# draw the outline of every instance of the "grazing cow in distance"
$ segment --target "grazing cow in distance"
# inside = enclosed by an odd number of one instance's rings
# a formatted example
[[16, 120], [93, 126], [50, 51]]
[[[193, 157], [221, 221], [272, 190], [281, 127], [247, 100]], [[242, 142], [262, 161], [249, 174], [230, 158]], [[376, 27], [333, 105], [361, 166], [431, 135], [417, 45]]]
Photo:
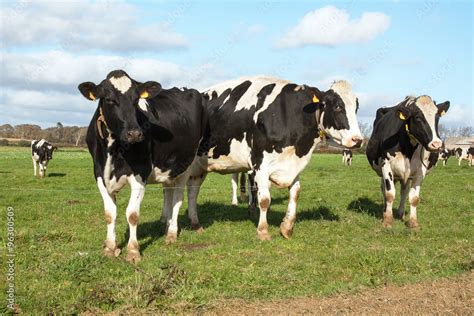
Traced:
[[[467, 160], [470, 167], [471, 165], [472, 167], [472, 159], [470, 159], [469, 152], [470, 149], [472, 152], [472, 147], [468, 148], [463, 148], [459, 147], [455, 149], [455, 155], [458, 160], [458, 166], [461, 166], [461, 162], [464, 160]], [[471, 156], [472, 158], [472, 155]]]
[[116, 70], [109, 73], [106, 78], [98, 85], [91, 82], [83, 82], [78, 88], [84, 97], [93, 101], [98, 99], [99, 103], [88, 128], [86, 140], [94, 165], [94, 173], [99, 191], [103, 199], [107, 226], [107, 236], [104, 247], [104, 254], [108, 256], [118, 256], [120, 252], [115, 240], [115, 225], [117, 212], [116, 195], [127, 183], [131, 186], [130, 200], [126, 209], [126, 216], [129, 226], [129, 234], [127, 260], [134, 263], [141, 259], [137, 237], [137, 229], [140, 207], [147, 183], [163, 183], [164, 199], [163, 210], [171, 214], [167, 223], [166, 242], [175, 242], [178, 231], [177, 218], [183, 199], [184, 189], [189, 176], [189, 167], [194, 159], [206, 125], [204, 101], [200, 93], [194, 89], [181, 90], [177, 88], [163, 89], [159, 83], [151, 81], [141, 83], [134, 80], [123, 70]]
[[384, 208], [383, 223], [385, 227], [391, 227], [393, 220], [392, 207], [395, 197], [395, 182], [399, 181], [401, 185], [401, 200], [398, 212], [398, 218], [403, 220], [405, 203], [408, 194], [410, 205], [410, 217], [406, 224], [411, 228], [418, 227], [417, 216], [417, 207], [420, 201], [420, 189], [425, 175], [430, 171], [437, 161], [439, 149], [443, 146], [438, 131], [438, 120], [449, 108], [449, 101], [437, 105], [428, 95], [418, 97], [408, 97], [394, 107], [378, 109], [374, 123], [373, 132], [366, 148], [367, 157], [371, 166], [381, 178], [381, 188], [384, 195], [385, 204]]
[[468, 154], [469, 166], [473, 166], [474, 164], [474, 147], [470, 147], [468, 150]]
[[309, 162], [316, 144], [320, 142], [322, 137], [329, 137], [337, 143], [349, 148], [360, 147], [362, 143], [362, 137], [358, 124], [356, 115], [358, 101], [347, 81], [335, 81], [328, 91], [322, 91], [314, 87], [296, 84], [276, 78], [260, 76], [240, 79], [220, 84], [205, 90], [202, 94], [209, 100], [208, 105], [209, 120], [208, 129], [198, 151], [197, 162], [193, 167], [188, 194], [189, 215], [191, 223], [198, 224], [196, 201], [199, 188], [208, 172], [233, 173], [252, 170], [255, 174], [255, 181], [258, 192], [257, 196], [260, 214], [257, 230], [257, 237], [262, 240], [270, 239], [267, 221], [267, 211], [271, 203], [270, 189], [271, 185], [281, 188], [288, 188], [290, 199], [286, 215], [280, 226], [280, 232], [286, 238], [291, 237], [296, 217], [296, 207], [300, 189], [299, 174]]
[[446, 166], [447, 162], [450, 157], [454, 155], [454, 150], [452, 149], [450, 150], [446, 148], [443, 149], [443, 150], [439, 152], [439, 154], [438, 161], [442, 161], [443, 162], [443, 166]]
[[344, 149], [342, 152], [342, 161], [344, 165], [351, 166], [352, 162], [353, 155], [352, 151], [348, 149]]
[[58, 149], [44, 139], [40, 140], [32, 140], [31, 142], [32, 158], [34, 170], [34, 176], [38, 175], [37, 174], [37, 163], [39, 166], [39, 176], [42, 177], [46, 176], [46, 172], [48, 163], [53, 157], [53, 152]]

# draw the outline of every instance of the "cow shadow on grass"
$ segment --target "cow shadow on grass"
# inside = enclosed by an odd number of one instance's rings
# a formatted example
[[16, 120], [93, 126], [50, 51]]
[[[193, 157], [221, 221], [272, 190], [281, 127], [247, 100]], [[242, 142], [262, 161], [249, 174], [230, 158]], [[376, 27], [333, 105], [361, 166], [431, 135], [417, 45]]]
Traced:
[[[259, 211], [249, 213], [247, 205], [243, 204], [235, 206], [213, 202], [206, 202], [198, 205], [198, 214], [200, 223], [204, 229], [211, 227], [216, 222], [237, 222], [252, 221], [257, 228], [259, 216]], [[156, 220], [138, 224], [137, 237], [140, 243], [140, 249], [142, 252], [149, 246], [165, 235], [166, 224], [161, 222], [158, 215]], [[314, 208], [304, 209], [297, 212], [297, 222], [306, 221], [339, 221], [339, 216], [335, 214], [328, 208], [324, 206]], [[267, 215], [267, 221], [269, 225], [278, 227], [285, 215], [283, 212], [272, 212], [271, 207]], [[179, 229], [192, 230], [186, 211], [186, 214], [180, 214], [178, 218], [178, 225]], [[119, 246], [122, 250], [127, 245], [129, 237], [129, 230], [127, 227], [123, 240]]]
[[359, 213], [365, 213], [371, 216], [378, 218], [382, 218], [383, 216], [383, 205], [378, 203], [373, 202], [372, 200], [366, 197], [362, 197], [357, 199], [350, 202], [347, 207], [348, 210]]
[[50, 173], [46, 176], [51, 177], [62, 177], [66, 176], [66, 173]]

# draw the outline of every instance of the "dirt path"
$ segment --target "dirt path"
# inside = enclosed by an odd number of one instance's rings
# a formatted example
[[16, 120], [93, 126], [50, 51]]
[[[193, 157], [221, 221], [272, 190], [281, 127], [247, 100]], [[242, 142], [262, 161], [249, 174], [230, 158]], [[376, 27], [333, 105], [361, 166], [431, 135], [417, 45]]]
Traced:
[[335, 296], [323, 298], [301, 298], [282, 300], [254, 302], [250, 303], [243, 300], [222, 301], [211, 313], [221, 315], [236, 314], [245, 315], [264, 314], [279, 315], [308, 314], [418, 314], [439, 314], [474, 315], [474, 270], [459, 277], [402, 286], [389, 285], [381, 288], [366, 290], [353, 294]]

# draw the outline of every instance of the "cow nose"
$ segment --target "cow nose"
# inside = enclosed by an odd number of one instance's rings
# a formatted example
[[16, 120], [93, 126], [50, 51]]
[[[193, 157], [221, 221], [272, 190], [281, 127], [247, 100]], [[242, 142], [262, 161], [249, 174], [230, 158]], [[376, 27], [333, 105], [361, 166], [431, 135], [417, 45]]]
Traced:
[[439, 150], [442, 146], [442, 142], [440, 141], [434, 141], [429, 144], [429, 149], [432, 150]]
[[352, 136], [352, 140], [355, 145], [353, 146], [356, 148], [360, 148], [362, 144], [363, 140], [362, 137], [358, 136], [354, 136], [353, 138]]
[[143, 134], [141, 130], [139, 129], [129, 129], [127, 133], [127, 138], [130, 143], [132, 143], [139, 142], [143, 140]]

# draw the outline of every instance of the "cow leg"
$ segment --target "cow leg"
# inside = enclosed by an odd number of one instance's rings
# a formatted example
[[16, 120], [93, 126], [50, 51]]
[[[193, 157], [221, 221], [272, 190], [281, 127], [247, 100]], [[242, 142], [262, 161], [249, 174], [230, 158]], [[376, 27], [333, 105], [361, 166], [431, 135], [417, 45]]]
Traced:
[[204, 231], [201, 225], [200, 225], [197, 213], [197, 199], [199, 194], [200, 188], [206, 177], [208, 173], [204, 173], [200, 176], [190, 177], [187, 183], [188, 189], [188, 216], [192, 229], [200, 233]]
[[160, 220], [163, 223], [167, 223], [171, 215], [171, 211], [173, 195], [173, 188], [167, 185], [163, 184], [163, 207], [162, 214]]
[[403, 219], [406, 201], [409, 192], [411, 181], [409, 180], [405, 183], [402, 179], [401, 184], [400, 203], [399, 209], [398, 210], [398, 214], [397, 218], [401, 220]]
[[178, 234], [178, 219], [179, 211], [183, 201], [184, 195], [184, 188], [189, 178], [189, 174], [185, 174], [181, 175], [176, 179], [174, 183], [172, 205], [172, 213], [171, 217], [168, 221], [167, 230], [165, 241], [167, 245], [168, 244], [176, 242]]
[[126, 211], [126, 215], [129, 226], [129, 239], [127, 249], [127, 253], [126, 260], [134, 263], [139, 262], [141, 258], [139, 250], [139, 245], [137, 239], [137, 228], [139, 217], [140, 205], [145, 193], [145, 183], [141, 181], [141, 178], [135, 177], [131, 175], [128, 180], [131, 187], [131, 193], [129, 202]]
[[348, 165], [351, 166], [352, 164], [352, 158], [349, 158]]
[[409, 221], [405, 224], [410, 228], [416, 228], [418, 227], [417, 218], [417, 207], [419, 203], [420, 199], [419, 197], [421, 185], [423, 180], [423, 176], [422, 178], [421, 176], [414, 179], [413, 179], [410, 190], [409, 194], [410, 210], [410, 214]]
[[238, 183], [238, 173], [233, 173], [232, 176], [231, 180], [232, 190], [232, 205], [236, 206], [237, 204], [238, 206], [237, 196], [237, 192], [238, 186], [237, 181]]
[[259, 205], [260, 213], [258, 225], [257, 230], [257, 235], [260, 240], [270, 240], [271, 238], [270, 234], [268, 233], [267, 212], [271, 202], [270, 187], [269, 176], [267, 172], [257, 171], [255, 175], [255, 181], [258, 187], [257, 197]]
[[44, 173], [43, 172], [43, 165], [40, 161], [39, 163], [39, 176], [42, 177], [43, 177]]
[[102, 178], [98, 176], [97, 180], [97, 184], [98, 188], [103, 200], [105, 214], [105, 218], [107, 226], [107, 237], [104, 243], [103, 253], [107, 256], [112, 257], [116, 257], [120, 254], [120, 250], [116, 244], [115, 225], [116, 221], [117, 209], [115, 201], [115, 196], [109, 193], [104, 185]]
[[298, 198], [300, 190], [300, 185], [299, 178], [298, 176], [289, 188], [289, 202], [287, 212], [280, 226], [280, 231], [283, 236], [288, 240], [291, 236], [293, 232], [293, 228], [296, 218], [296, 210]]
[[388, 163], [385, 163], [382, 167], [382, 186], [384, 195], [385, 207], [383, 218], [383, 223], [384, 227], [390, 228], [392, 226], [393, 218], [393, 204], [395, 197], [396, 192], [391, 169]]
[[32, 158], [34, 170], [34, 176], [36, 176], [37, 172], [37, 162], [33, 159]]
[[246, 173], [244, 172], [243, 171], [240, 175], [240, 201], [243, 202], [245, 201], [246, 185]]
[[257, 206], [258, 199], [257, 197], [258, 193], [258, 189], [256, 184], [255, 181], [255, 176], [253, 173], [249, 173], [251, 174], [248, 174], [248, 190], [249, 194], [248, 198], [249, 216], [251, 212], [252, 213], [256, 212], [258, 207]]

